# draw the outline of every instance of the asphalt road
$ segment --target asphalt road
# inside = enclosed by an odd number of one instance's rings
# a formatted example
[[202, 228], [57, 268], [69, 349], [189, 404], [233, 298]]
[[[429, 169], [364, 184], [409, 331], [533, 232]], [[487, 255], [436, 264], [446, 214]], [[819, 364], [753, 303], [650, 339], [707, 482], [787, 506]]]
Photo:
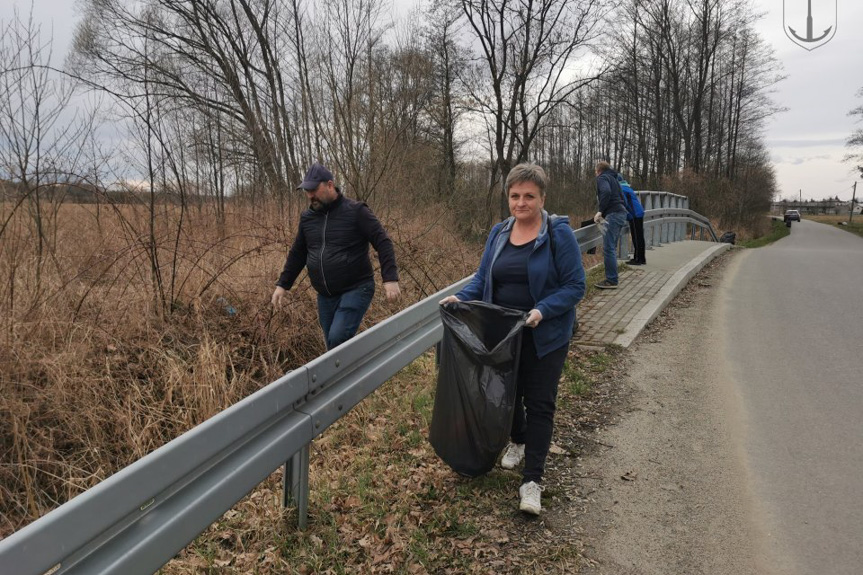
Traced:
[[746, 251], [730, 267], [721, 293], [722, 325], [727, 373], [733, 380], [742, 408], [742, 438], [745, 461], [753, 494], [761, 507], [759, 514], [767, 532], [768, 555], [781, 559], [780, 572], [792, 575], [838, 575], [863, 573], [863, 238], [823, 224], [806, 221], [792, 224], [791, 235], [768, 247]]

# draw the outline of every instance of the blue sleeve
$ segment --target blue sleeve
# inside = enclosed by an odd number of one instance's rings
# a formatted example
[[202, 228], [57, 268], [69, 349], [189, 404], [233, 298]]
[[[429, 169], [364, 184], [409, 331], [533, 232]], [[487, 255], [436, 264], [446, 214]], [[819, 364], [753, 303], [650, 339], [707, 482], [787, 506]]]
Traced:
[[469, 284], [455, 295], [460, 301], [472, 301], [481, 300], [485, 289], [485, 283], [491, 261], [494, 242], [503, 226], [503, 221], [494, 226], [489, 234], [481, 259], [479, 267]]
[[572, 229], [569, 225], [568, 218], [563, 218], [553, 228], [555, 248], [552, 252], [554, 256], [554, 262], [559, 275], [560, 285], [558, 289], [554, 290], [546, 297], [537, 303], [536, 307], [544, 318], [555, 317], [571, 311], [584, 296], [586, 285], [586, 277], [579, 246]]
[[634, 192], [630, 187], [626, 186], [620, 186], [624, 194], [625, 205], [627, 212], [627, 220], [631, 221], [636, 215], [635, 202], [638, 200], [635, 196]]
[[636, 217], [643, 218], [645, 213], [644, 208], [639, 199], [637, 193], [634, 192], [635, 212]]

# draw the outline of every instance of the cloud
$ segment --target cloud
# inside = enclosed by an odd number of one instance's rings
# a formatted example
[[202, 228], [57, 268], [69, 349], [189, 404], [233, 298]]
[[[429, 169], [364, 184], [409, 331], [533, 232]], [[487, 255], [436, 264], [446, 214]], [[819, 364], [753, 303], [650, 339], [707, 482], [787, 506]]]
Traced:
[[787, 161], [787, 163], [794, 165], [800, 165], [806, 163], [822, 160], [829, 160], [833, 159], [831, 155], [815, 155], [817, 156], [796, 157]]
[[802, 156], [799, 155], [785, 156], [778, 154], [774, 154], [771, 156], [771, 160], [774, 164], [801, 165], [814, 162], [825, 161], [833, 161], [836, 159], [834, 155], [830, 154], [814, 154]]
[[766, 144], [770, 149], [783, 148], [799, 148], [844, 146], [847, 138], [813, 138], [811, 139], [781, 139], [767, 140]]

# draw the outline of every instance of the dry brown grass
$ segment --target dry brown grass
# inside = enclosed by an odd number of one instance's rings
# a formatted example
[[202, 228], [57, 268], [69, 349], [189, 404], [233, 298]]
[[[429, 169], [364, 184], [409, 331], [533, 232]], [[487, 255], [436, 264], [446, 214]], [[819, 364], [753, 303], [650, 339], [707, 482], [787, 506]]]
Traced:
[[863, 237], [863, 215], [858, 214], [851, 217], [849, 222], [849, 213], [835, 215], [803, 215], [803, 218], [822, 223], [835, 226], [841, 229]]
[[[807, 219], [821, 223], [833, 224], [837, 224], [840, 222], [849, 222], [849, 214], [846, 212], [841, 214], [801, 214], [802, 219]], [[863, 216], [857, 214], [852, 216], [852, 223], [856, 221], [858, 223], [863, 222]]]
[[[178, 206], [159, 206], [154, 230], [155, 250], [150, 250], [149, 215], [144, 206], [49, 205], [55, 215], [43, 223], [41, 254], [37, 249], [39, 235], [25, 204], [17, 208], [8, 202], [0, 205], [0, 272], [0, 537], [5, 536], [283, 374], [320, 354], [324, 348], [317, 323], [313, 292], [305, 279], [290, 294], [289, 304], [274, 313], [268, 301], [294, 231], [274, 206], [231, 206], [222, 225], [208, 209], [192, 209], [181, 215]], [[401, 274], [403, 299], [391, 305], [378, 293], [364, 322], [363, 329], [472, 272], [478, 257], [478, 246], [467, 245], [447, 230], [444, 212], [413, 207], [410, 214], [391, 208], [382, 217], [395, 243]], [[155, 251], [160, 266], [154, 274], [149, 256]], [[225, 301], [237, 311], [232, 315], [226, 312]]]
[[439, 459], [427, 440], [436, 384], [436, 370], [432, 353], [427, 353], [397, 374], [322, 434], [311, 446], [309, 524], [306, 530], [297, 530], [295, 509], [281, 509], [281, 471], [277, 471], [219, 519], [159, 572], [165, 575], [216, 574], [336, 574], [359, 573], [473, 574], [576, 573], [585, 562], [585, 544], [588, 537], [579, 519], [596, 483], [580, 475], [579, 458], [597, 447], [591, 433], [606, 424], [619, 393], [621, 359], [617, 349], [607, 353], [572, 350], [560, 386], [552, 450], [547, 461], [542, 516], [536, 519], [518, 512], [517, 492], [522, 472], [497, 468], [473, 480], [458, 476]]

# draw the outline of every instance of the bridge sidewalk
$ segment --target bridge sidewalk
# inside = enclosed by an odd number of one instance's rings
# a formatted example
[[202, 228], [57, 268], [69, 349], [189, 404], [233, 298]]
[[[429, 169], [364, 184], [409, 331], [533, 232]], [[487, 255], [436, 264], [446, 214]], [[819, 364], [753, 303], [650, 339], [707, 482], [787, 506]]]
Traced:
[[649, 322], [654, 319], [700, 269], [721, 253], [730, 248], [730, 244], [688, 240], [666, 244], [647, 250], [647, 266], [630, 266], [619, 274], [619, 288], [615, 290], [599, 290], [588, 300], [581, 302], [577, 309], [579, 327], [573, 342], [581, 346], [602, 346], [613, 344], [628, 347]]

